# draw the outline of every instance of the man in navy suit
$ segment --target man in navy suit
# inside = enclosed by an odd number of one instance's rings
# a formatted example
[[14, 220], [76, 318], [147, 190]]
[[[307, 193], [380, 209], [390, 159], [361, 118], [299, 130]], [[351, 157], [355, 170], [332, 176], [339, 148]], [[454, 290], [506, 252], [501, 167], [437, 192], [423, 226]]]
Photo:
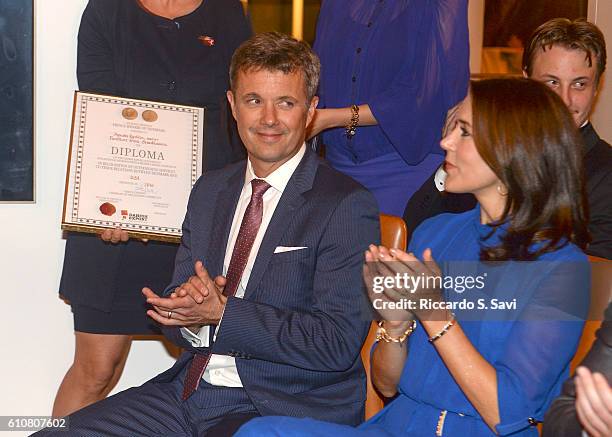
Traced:
[[361, 314], [365, 300], [361, 275], [364, 251], [379, 240], [378, 211], [373, 196], [354, 181], [325, 165], [304, 144], [306, 128], [312, 119], [318, 99], [315, 95], [320, 68], [318, 59], [306, 44], [277, 33], [259, 34], [242, 45], [234, 55], [230, 72], [232, 90], [226, 93], [248, 154], [248, 160], [202, 176], [191, 193], [172, 282], [161, 298], [148, 288], [142, 291], [154, 308], [148, 314], [162, 325], [167, 336], [185, 350], [173, 367], [140, 387], [132, 388], [70, 415], [70, 431], [76, 435], [230, 435], [244, 421], [260, 415], [304, 416], [355, 425], [364, 420], [365, 376], [359, 353], [370, 322]]

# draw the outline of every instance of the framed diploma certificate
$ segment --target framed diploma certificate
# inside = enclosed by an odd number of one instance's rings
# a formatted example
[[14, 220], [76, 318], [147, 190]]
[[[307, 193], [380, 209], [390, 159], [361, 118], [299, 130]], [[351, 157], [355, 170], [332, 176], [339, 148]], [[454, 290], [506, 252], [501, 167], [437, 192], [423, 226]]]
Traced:
[[75, 92], [71, 138], [67, 170], [62, 226], [66, 230], [97, 233], [103, 229], [120, 226], [133, 237], [178, 242], [182, 234], [181, 227], [191, 189], [202, 172], [203, 137], [205, 118], [205, 108], [176, 105], [80, 92]]

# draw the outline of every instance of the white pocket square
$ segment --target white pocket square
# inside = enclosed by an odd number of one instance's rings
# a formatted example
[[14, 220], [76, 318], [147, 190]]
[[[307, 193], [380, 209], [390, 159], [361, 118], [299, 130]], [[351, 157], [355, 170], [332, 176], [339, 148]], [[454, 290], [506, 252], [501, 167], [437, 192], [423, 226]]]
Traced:
[[275, 249], [274, 253], [281, 253], [299, 250], [303, 249], [307, 249], [307, 247], [301, 247], [303, 246], [295, 247], [291, 247], [279, 246]]

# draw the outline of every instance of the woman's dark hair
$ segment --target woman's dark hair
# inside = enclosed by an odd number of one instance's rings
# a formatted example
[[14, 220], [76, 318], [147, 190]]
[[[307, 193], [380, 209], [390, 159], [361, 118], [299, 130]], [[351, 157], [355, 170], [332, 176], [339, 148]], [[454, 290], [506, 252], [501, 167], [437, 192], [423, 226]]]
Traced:
[[470, 91], [472, 104], [474, 141], [478, 152], [507, 189], [507, 203], [501, 219], [493, 227], [508, 223], [507, 231], [501, 239], [501, 245], [490, 247], [483, 246], [480, 259], [493, 261], [510, 260], [534, 260], [544, 253], [553, 251], [571, 242], [584, 249], [589, 239], [586, 224], [588, 213], [585, 200], [582, 166], [582, 141], [572, 117], [560, 97], [541, 83], [528, 79], [492, 79], [472, 82]]

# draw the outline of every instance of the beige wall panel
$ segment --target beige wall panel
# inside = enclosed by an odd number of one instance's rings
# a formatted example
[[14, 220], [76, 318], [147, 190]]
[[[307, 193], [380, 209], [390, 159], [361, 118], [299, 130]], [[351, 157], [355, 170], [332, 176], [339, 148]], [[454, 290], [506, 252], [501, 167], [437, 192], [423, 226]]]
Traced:
[[[607, 62], [607, 72], [604, 76], [601, 86], [597, 104], [593, 113], [591, 119], [599, 135], [608, 142], [612, 144], [612, 76], [609, 71], [610, 69], [610, 61]], [[607, 46], [608, 58], [609, 60], [612, 50], [612, 0], [589, 0], [588, 13], [588, 19], [599, 27], [604, 34]]]

